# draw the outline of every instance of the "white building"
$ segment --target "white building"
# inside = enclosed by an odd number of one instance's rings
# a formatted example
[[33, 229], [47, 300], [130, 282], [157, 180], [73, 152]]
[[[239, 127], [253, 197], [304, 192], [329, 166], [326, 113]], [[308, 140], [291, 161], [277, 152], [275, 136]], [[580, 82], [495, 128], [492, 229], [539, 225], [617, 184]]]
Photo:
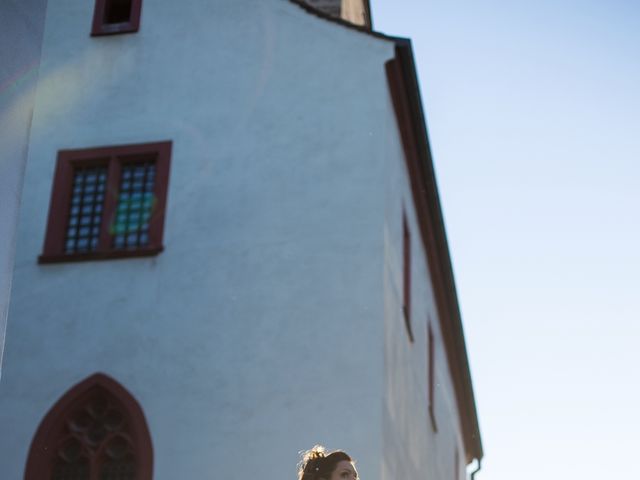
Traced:
[[349, 0], [340, 9], [343, 20], [330, 16], [339, 10], [320, 0], [312, 8], [297, 0], [182, 0], [49, 0], [17, 233], [17, 247], [0, 395], [0, 462], [3, 479], [123, 479], [294, 478], [298, 451], [318, 442], [350, 452], [366, 480], [465, 478], [465, 466], [483, 455], [458, 306], [409, 41], [370, 31], [368, 4]]
[[0, 373], [1, 370], [5, 328], [12, 274], [15, 248], [15, 237], [20, 195], [27, 152], [30, 123], [33, 111], [35, 91], [44, 23], [46, 0], [3, 0], [0, 4]]

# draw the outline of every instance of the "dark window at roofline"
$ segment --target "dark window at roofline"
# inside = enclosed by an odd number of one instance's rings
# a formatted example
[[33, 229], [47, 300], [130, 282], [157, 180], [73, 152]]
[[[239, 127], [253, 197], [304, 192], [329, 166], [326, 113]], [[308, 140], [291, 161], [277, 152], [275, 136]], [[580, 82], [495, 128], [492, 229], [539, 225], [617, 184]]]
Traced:
[[96, 36], [138, 32], [139, 31], [142, 0], [96, 0], [93, 19], [91, 35]]

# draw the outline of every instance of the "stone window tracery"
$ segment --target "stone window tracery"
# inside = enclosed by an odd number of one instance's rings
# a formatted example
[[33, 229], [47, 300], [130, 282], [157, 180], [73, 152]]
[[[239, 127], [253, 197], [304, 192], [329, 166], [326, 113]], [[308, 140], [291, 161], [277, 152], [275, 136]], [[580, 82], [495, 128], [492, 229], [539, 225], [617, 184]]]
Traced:
[[44, 419], [33, 440], [25, 480], [151, 480], [151, 446], [145, 422], [137, 402], [112, 380], [100, 374], [89, 379], [91, 384], [87, 388], [87, 380], [80, 385], [82, 392], [76, 386], [60, 400]]

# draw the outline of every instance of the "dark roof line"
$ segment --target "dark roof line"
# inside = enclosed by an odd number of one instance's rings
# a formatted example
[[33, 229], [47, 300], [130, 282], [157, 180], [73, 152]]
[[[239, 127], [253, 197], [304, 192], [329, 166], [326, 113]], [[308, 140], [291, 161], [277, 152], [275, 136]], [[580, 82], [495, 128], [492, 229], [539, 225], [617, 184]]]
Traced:
[[370, 4], [370, 0], [364, 0], [364, 5], [366, 14], [369, 24], [369, 29], [373, 30], [373, 23], [372, 12]]
[[[341, 18], [330, 15], [316, 8], [302, 0], [288, 0], [292, 3], [307, 11], [307, 12], [325, 20], [329, 21], [374, 37], [394, 42], [409, 40], [405, 38], [392, 36], [372, 30], [370, 27], [366, 26], [357, 25]], [[369, 2], [365, 1], [365, 7], [371, 20], [371, 16]]]

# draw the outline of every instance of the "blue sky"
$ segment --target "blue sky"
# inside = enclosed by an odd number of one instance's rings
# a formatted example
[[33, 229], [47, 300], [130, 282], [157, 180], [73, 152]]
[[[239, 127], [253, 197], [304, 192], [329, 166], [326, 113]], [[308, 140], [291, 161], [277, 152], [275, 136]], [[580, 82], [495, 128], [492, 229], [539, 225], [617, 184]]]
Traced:
[[486, 455], [478, 480], [545, 480], [633, 478], [640, 423], [640, 350], [637, 346], [640, 330], [640, 3], [629, 1], [515, 1], [371, 0], [375, 29], [413, 40], [466, 333]]

